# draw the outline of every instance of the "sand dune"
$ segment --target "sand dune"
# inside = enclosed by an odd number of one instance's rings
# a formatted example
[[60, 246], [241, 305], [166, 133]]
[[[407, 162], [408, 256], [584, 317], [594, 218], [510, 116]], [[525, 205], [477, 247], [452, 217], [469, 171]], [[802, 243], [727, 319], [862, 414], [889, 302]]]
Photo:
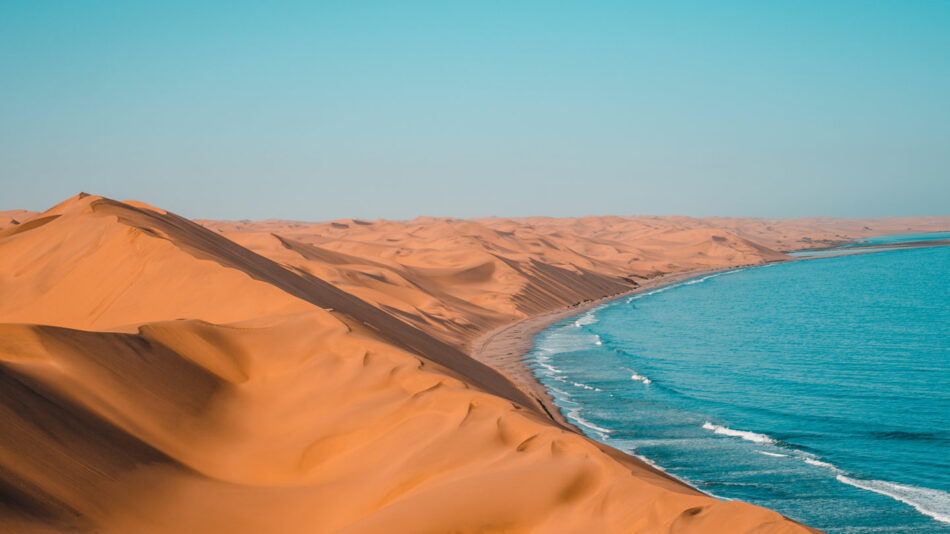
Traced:
[[[779, 260], [775, 244], [828, 239], [829, 232], [858, 237], [852, 228], [808, 232], [828, 222], [798, 222], [777, 233], [773, 222], [676, 218], [490, 219], [467, 221], [429, 218], [406, 222], [345, 220], [318, 224], [287, 222], [194, 222], [141, 203], [79, 195], [39, 214], [0, 212], [0, 240], [0, 510], [0, 530], [15, 532], [345, 532], [703, 532], [805, 533], [808, 529], [750, 504], [717, 501], [551, 421], [531, 395], [497, 371], [470, 358], [464, 351], [475, 338], [497, 327], [537, 313], [629, 290], [659, 273]], [[922, 221], [925, 230], [950, 220]]]
[[272, 220], [259, 222], [199, 221], [206, 226], [247, 247], [282, 264], [311, 273], [360, 298], [381, 307], [449, 343], [462, 346], [489, 329], [543, 311], [624, 291], [647, 279], [662, 274], [760, 263], [785, 259], [781, 251], [833, 244], [872, 235], [910, 231], [936, 231], [950, 229], [950, 217], [866, 220], [817, 218], [780, 220], [636, 216], [617, 217], [489, 219], [467, 220], [424, 217], [409, 221], [359, 221], [350, 219], [319, 223]]
[[0, 211], [0, 230], [23, 223], [37, 214], [35, 212], [19, 209], [14, 210]]

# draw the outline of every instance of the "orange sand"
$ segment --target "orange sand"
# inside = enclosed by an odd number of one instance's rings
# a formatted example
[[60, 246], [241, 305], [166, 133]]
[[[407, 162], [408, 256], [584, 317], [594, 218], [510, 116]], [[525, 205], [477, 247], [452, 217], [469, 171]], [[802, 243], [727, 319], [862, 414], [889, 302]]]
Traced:
[[812, 220], [794, 222], [641, 217], [627, 218], [356, 221], [311, 224], [277, 221], [255, 223], [205, 222], [203, 226], [144, 204], [79, 195], [40, 214], [0, 212], [0, 504], [0, 532], [348, 533], [495, 532], [727, 532], [788, 533], [809, 531], [775, 513], [743, 503], [716, 501], [553, 422], [524, 388], [464, 353], [471, 342], [490, 330], [528, 316], [628, 290], [657, 273], [783, 260], [775, 248], [794, 248], [805, 239], [832, 240], [893, 231], [950, 229], [950, 219], [873, 223]]

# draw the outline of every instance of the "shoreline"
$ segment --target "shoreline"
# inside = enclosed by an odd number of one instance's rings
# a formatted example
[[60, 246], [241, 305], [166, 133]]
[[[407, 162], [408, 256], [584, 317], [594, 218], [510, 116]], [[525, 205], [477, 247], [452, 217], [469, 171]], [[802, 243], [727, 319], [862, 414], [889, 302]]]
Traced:
[[[645, 280], [634, 289], [530, 316], [515, 322], [495, 328], [472, 341], [466, 351], [470, 357], [493, 368], [504, 375], [528, 395], [536, 400], [545, 414], [559, 425], [584, 435], [580, 428], [569, 422], [548, 391], [534, 375], [528, 364], [526, 357], [533, 347], [536, 335], [560, 321], [621, 298], [672, 285], [694, 278], [738, 269], [760, 266], [756, 265], [739, 265], [722, 268], [697, 270], [666, 274]], [[797, 258], [779, 262], [771, 262], [764, 265], [798, 260]]]
[[537, 402], [544, 414], [558, 426], [584, 437], [604, 452], [628, 467], [645, 470], [699, 494], [710, 497], [716, 497], [697, 488], [686, 481], [675, 476], [649, 460], [615, 448], [588, 436], [578, 427], [568, 420], [546, 388], [534, 375], [528, 364], [526, 357], [533, 347], [536, 335], [557, 322], [625, 297], [669, 286], [695, 278], [713, 274], [751, 267], [796, 261], [796, 257], [789, 260], [750, 265], [739, 265], [722, 268], [697, 270], [666, 274], [645, 280], [638, 286], [627, 291], [575, 304], [567, 307], [540, 313], [489, 331], [471, 342], [465, 352], [472, 358], [500, 372], [526, 394]]
[[831, 251], [842, 247], [839, 245], [817, 249], [801, 249], [782, 253], [788, 255], [787, 259], [757, 264], [744, 264], [712, 269], [702, 269], [665, 274], [644, 280], [640, 285], [629, 290], [526, 317], [518, 321], [500, 326], [480, 336], [469, 343], [464, 350], [468, 356], [493, 368], [507, 377], [520, 389], [538, 402], [539, 406], [550, 419], [562, 426], [584, 435], [580, 429], [568, 421], [548, 391], [537, 379], [528, 367], [526, 357], [533, 347], [535, 337], [542, 331], [560, 321], [621, 298], [683, 282], [693, 278], [740, 269], [870, 253], [882, 248], [886, 250], [899, 249], [928, 248], [938, 246], [950, 246], [950, 240], [942, 240], [933, 245], [928, 242], [912, 242], [895, 247], [873, 246], [875, 250], [861, 251], [862, 246], [855, 246], [856, 252], [844, 251], [840, 254], [805, 256], [790, 256], [794, 252], [813, 251]]
[[[507, 377], [519, 388], [537, 401], [547, 416], [560, 426], [579, 434], [628, 467], [636, 466], [641, 469], [645, 469], [698, 493], [719, 500], [724, 498], [703, 491], [646, 458], [616, 448], [588, 435], [580, 428], [569, 421], [546, 388], [535, 376], [528, 357], [534, 346], [534, 340], [539, 333], [555, 324], [568, 318], [578, 316], [590, 310], [625, 297], [678, 284], [685, 281], [710, 275], [742, 269], [811, 260], [870, 254], [887, 251], [950, 247], [950, 239], [884, 244], [855, 245], [837, 254], [806, 256], [789, 256], [785, 259], [757, 264], [736, 265], [724, 268], [698, 270], [666, 274], [646, 280], [638, 287], [612, 295], [527, 317], [519, 321], [499, 327], [475, 339], [468, 347], [469, 356], [492, 367]], [[824, 531], [803, 525], [809, 531], [819, 533]], [[843, 248], [839, 246], [822, 249], [830, 251]]]

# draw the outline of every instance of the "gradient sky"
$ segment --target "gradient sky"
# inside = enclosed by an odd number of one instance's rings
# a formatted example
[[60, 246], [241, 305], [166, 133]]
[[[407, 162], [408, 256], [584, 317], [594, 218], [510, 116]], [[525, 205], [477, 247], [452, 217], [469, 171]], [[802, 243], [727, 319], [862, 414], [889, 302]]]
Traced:
[[137, 198], [190, 217], [323, 220], [346, 217], [633, 214], [729, 215], [786, 217], [811, 215], [870, 216], [950, 214], [950, 1], [546, 2], [69, 2], [0, 0], [0, 208], [43, 209], [81, 190], [121, 199]]

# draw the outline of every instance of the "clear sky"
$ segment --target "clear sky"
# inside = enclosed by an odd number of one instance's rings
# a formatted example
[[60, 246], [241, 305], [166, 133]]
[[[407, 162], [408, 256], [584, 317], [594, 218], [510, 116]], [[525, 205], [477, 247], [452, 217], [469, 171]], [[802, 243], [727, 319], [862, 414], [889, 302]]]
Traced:
[[43, 209], [81, 190], [121, 199], [137, 198], [190, 217], [327, 219], [347, 217], [633, 214], [741, 215], [786, 217], [812, 215], [863, 216], [950, 214], [950, 0], [683, 2], [652, 1], [306, 2], [69, 2], [0, 0], [0, 208]]

